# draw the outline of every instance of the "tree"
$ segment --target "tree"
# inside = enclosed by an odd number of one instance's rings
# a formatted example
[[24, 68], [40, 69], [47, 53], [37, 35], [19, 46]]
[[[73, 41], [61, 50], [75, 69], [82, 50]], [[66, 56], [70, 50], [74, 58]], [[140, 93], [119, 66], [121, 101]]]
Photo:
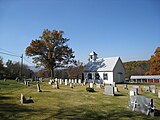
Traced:
[[150, 67], [148, 71], [145, 73], [148, 75], [160, 75], [160, 47], [157, 47], [157, 48], [154, 53], [154, 55], [152, 55], [149, 61], [150, 65]]
[[[8, 60], [6, 63], [5, 74], [6, 78], [13, 79], [14, 79], [19, 76], [20, 72], [20, 66], [21, 66], [19, 62], [12, 62], [12, 60]], [[31, 78], [33, 73], [33, 71], [29, 69], [29, 67], [28, 66], [24, 64], [23, 67], [22, 72], [23, 74], [22, 75], [26, 78]]]
[[0, 57], [0, 79], [3, 78], [4, 72], [3, 61], [2, 57]]
[[43, 31], [42, 36], [39, 37], [39, 39], [33, 40], [32, 41], [28, 47], [26, 49], [26, 55], [29, 56], [34, 57], [32, 58], [34, 63], [39, 66], [41, 65], [50, 70], [51, 74], [51, 78], [55, 77], [54, 76], [54, 70], [55, 68], [68, 63], [71, 62], [72, 62], [73, 58], [74, 58], [72, 49], [65, 43], [70, 40], [68, 39], [63, 37], [64, 32], [62, 31], [53, 30], [51, 31], [47, 29]]
[[149, 68], [149, 64], [148, 60], [145, 60], [141, 61], [135, 61], [125, 62], [124, 65], [126, 73], [125, 76], [126, 78], [130, 78], [131, 75], [143, 75], [147, 72]]

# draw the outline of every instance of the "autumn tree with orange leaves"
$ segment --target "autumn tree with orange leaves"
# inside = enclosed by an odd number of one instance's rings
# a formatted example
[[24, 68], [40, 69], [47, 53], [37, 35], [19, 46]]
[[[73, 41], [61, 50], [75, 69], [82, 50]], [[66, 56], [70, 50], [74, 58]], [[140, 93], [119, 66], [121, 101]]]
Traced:
[[149, 61], [150, 65], [150, 67], [148, 71], [145, 73], [148, 75], [160, 75], [160, 47], [159, 47], [155, 50], [154, 55], [152, 55]]
[[26, 56], [28, 56], [32, 57], [34, 63], [38, 66], [43, 66], [49, 70], [50, 70], [51, 74], [51, 78], [55, 77], [54, 76], [54, 69], [57, 67], [62, 66], [69, 63], [70, 62], [72, 62], [74, 57], [72, 49], [65, 43], [70, 40], [68, 38], [63, 37], [64, 32], [62, 31], [53, 30], [51, 31], [47, 29], [45, 29], [42, 34], [43, 35], [39, 37], [39, 39], [32, 40], [32, 41], [28, 47], [27, 46], [25, 53], [26, 51]]

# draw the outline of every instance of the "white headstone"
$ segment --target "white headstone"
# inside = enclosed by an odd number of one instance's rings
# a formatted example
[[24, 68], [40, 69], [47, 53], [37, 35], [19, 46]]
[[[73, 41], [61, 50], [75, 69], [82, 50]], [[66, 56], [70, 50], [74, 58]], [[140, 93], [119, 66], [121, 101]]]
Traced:
[[59, 83], [61, 86], [62, 82], [62, 79], [59, 79]]
[[72, 79], [72, 83], [74, 83], [74, 79]]
[[25, 100], [25, 99], [22, 93], [21, 94], [21, 99], [20, 100], [21, 104], [23, 104]]
[[118, 88], [116, 87], [114, 87], [114, 92], [118, 92]]
[[73, 83], [70, 83], [70, 88], [73, 88]]
[[160, 90], [158, 90], [158, 98], [160, 98]]
[[80, 80], [79, 78], [78, 83], [81, 84], [81, 79]]
[[69, 79], [69, 83], [71, 83], [71, 79]]
[[65, 79], [65, 85], [68, 85], [68, 81], [69, 80]]
[[94, 88], [94, 84], [91, 82], [89, 85], [90, 88]]
[[40, 88], [40, 86], [41, 85], [37, 84], [37, 92], [42, 92]]
[[133, 91], [131, 90], [129, 94], [131, 95], [129, 96], [135, 96], [135, 91]]
[[77, 83], [77, 79], [75, 79], [75, 83]]

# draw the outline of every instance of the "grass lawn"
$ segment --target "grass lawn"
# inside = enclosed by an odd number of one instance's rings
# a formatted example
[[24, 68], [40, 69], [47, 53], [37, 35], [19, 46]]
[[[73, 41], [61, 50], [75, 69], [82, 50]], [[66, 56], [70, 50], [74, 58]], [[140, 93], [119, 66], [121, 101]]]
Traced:
[[[0, 80], [0, 120], [20, 120], [18, 119], [27, 120], [51, 120], [60, 119], [85, 120], [89, 119], [90, 120], [94, 119], [95, 120], [99, 120], [103, 119], [108, 120], [139, 120], [143, 119], [148, 120], [160, 120], [160, 117], [155, 117], [153, 118], [140, 113], [130, 111], [127, 107], [129, 99], [128, 90], [124, 90], [122, 84], [117, 84], [119, 91], [116, 96], [110, 96], [103, 94], [104, 89], [95, 88], [96, 92], [92, 93], [86, 92], [86, 86], [77, 86], [72, 90], [69, 86], [61, 85], [59, 89], [55, 89], [46, 82], [40, 83], [41, 88], [42, 92], [38, 93], [37, 91], [36, 84], [32, 83], [28, 88], [22, 84], [20, 84], [13, 80], [8, 80], [5, 82], [2, 80]], [[154, 104], [159, 111], [160, 109], [160, 99], [157, 98], [157, 94], [141, 92], [140, 94], [154, 99]], [[25, 104], [21, 105], [20, 102], [20, 95], [22, 92], [26, 96], [31, 96], [34, 102], [34, 103]], [[160, 84], [156, 84], [156, 88], [160, 88]], [[133, 85], [129, 85], [130, 88]]]

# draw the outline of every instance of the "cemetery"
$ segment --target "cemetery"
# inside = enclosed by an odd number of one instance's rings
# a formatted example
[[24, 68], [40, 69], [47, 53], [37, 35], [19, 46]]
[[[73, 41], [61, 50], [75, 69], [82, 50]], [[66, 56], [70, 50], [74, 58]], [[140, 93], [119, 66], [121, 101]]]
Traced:
[[[31, 119], [35, 120], [40, 119], [46, 120], [53, 119], [121, 119], [119, 120], [128, 119], [137, 119], [156, 120], [160, 119], [159, 113], [160, 107], [160, 85], [158, 84], [114, 84], [116, 83], [110, 84], [106, 84], [102, 87], [98, 85], [91, 83], [84, 83], [80, 80], [70, 79], [56, 79], [54, 80], [45, 80], [37, 82], [33, 82], [29, 81], [30, 86], [26, 85], [27, 82], [17, 82], [14, 80], [0, 80], [0, 112], [1, 120], [12, 119]], [[94, 92], [87, 92], [86, 89], [88, 87], [94, 89]], [[58, 84], [59, 88], [51, 87]], [[147, 87], [145, 86], [149, 86], [150, 90], [146, 91]]]

